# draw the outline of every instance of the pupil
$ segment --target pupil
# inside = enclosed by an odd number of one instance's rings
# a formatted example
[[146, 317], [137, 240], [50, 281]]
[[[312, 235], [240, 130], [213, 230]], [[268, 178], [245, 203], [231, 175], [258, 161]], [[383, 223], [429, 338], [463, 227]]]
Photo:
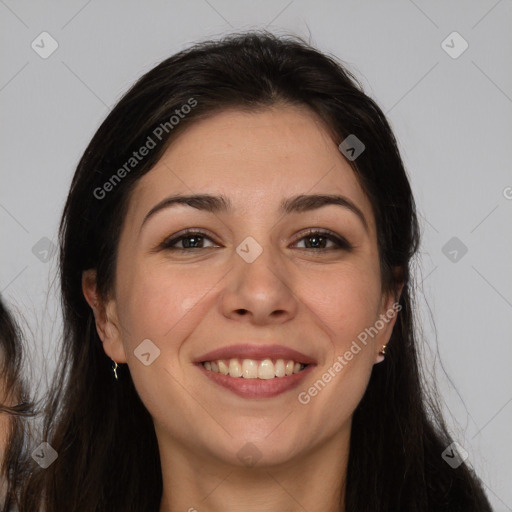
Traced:
[[314, 236], [310, 236], [308, 240], [314, 240], [313, 244], [309, 244], [316, 248], [319, 246], [320, 241], [322, 241], [325, 239], [322, 237]]
[[184, 239], [186, 247], [188, 248], [193, 247], [198, 247], [194, 244], [199, 242], [197, 241], [203, 237], [197, 236], [188, 236], [188, 237]]

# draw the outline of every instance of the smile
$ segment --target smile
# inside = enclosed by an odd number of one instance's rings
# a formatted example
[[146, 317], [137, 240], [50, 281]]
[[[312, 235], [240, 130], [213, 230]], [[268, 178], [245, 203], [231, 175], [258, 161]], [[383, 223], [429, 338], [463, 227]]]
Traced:
[[[196, 364], [196, 366], [210, 382], [212, 382], [218, 390], [224, 389], [243, 398], [260, 399], [272, 398], [298, 387], [310, 372], [315, 368], [316, 364], [307, 364], [299, 363], [292, 361], [263, 359], [262, 361], [245, 359], [241, 360], [231, 359], [229, 360], [214, 360]], [[293, 363], [293, 373], [289, 372]], [[258, 376], [252, 376], [257, 370]], [[231, 370], [235, 376], [230, 375]], [[249, 376], [244, 376], [244, 371]], [[228, 373], [221, 373], [220, 368], [224, 372]], [[282, 374], [284, 366], [284, 376]]]

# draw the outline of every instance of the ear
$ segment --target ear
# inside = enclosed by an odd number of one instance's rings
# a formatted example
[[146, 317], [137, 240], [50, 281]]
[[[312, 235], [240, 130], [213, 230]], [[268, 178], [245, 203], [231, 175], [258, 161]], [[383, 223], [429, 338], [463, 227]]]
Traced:
[[[396, 280], [394, 288], [387, 293], [383, 293], [379, 315], [379, 319], [383, 325], [383, 327], [375, 338], [375, 343], [374, 347], [375, 351], [375, 363], [379, 363], [383, 361], [385, 356], [379, 353], [382, 349], [383, 345], [387, 345], [389, 341], [401, 307], [399, 303], [404, 284], [403, 280]], [[399, 270], [395, 270], [395, 278], [399, 277]]]
[[117, 311], [117, 305], [115, 299], [110, 299], [104, 302], [97, 291], [96, 269], [90, 269], [82, 272], [82, 291], [87, 302], [93, 311], [97, 332], [102, 342], [105, 353], [114, 361], [118, 363], [126, 363], [127, 361], [121, 337], [121, 331]]

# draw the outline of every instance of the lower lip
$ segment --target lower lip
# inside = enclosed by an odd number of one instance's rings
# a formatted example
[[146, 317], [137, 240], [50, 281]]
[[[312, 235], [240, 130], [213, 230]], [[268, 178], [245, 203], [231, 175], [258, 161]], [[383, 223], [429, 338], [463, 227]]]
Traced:
[[269, 398], [274, 397], [291, 390], [299, 385], [299, 384], [312, 370], [315, 364], [309, 364], [305, 369], [298, 373], [283, 377], [275, 377], [271, 379], [257, 379], [235, 378], [208, 370], [200, 363], [196, 365], [207, 377], [215, 383], [223, 387], [244, 398]]

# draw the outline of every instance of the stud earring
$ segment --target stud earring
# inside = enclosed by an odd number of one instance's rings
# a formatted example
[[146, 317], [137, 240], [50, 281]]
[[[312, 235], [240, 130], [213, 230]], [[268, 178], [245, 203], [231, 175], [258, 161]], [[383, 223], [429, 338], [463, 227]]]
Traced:
[[385, 357], [385, 353], [387, 345], [385, 344], [384, 344], [378, 354], [377, 358], [376, 363], [380, 363], [380, 362], [384, 361]]

